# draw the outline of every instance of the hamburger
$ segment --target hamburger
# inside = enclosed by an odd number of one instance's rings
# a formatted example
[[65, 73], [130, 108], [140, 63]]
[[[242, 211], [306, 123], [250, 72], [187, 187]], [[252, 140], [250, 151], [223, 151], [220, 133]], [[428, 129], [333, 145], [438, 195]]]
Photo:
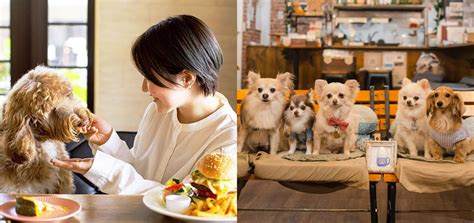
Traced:
[[237, 184], [236, 180], [237, 166], [234, 160], [228, 155], [223, 153], [215, 152], [204, 156], [198, 161], [196, 170], [191, 173], [192, 180], [191, 185], [197, 190], [194, 190], [194, 194], [197, 198], [202, 199], [210, 198], [217, 199], [227, 196], [228, 193], [235, 193]]

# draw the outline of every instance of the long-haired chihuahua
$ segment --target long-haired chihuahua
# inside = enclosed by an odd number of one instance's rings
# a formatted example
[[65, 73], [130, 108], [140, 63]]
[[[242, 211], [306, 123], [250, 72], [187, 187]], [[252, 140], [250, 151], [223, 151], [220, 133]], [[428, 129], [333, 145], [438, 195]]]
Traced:
[[470, 133], [468, 129], [463, 124], [462, 116], [465, 111], [465, 106], [462, 97], [457, 93], [455, 93], [450, 87], [441, 86], [428, 95], [427, 102], [427, 113], [429, 120], [429, 138], [426, 142], [425, 145], [435, 160], [442, 160], [444, 153], [450, 154], [454, 154], [454, 161], [460, 163], [464, 162], [465, 158], [470, 152], [472, 149], [472, 145]]
[[286, 97], [293, 88], [293, 75], [290, 73], [277, 74], [276, 78], [261, 78], [259, 73], [249, 72], [247, 81], [249, 90], [248, 94], [242, 102], [238, 135], [237, 149], [240, 153], [243, 149], [255, 152], [259, 150], [267, 150], [270, 146], [270, 154], [277, 154], [280, 141], [280, 133], [282, 125], [282, 117], [286, 104]]
[[317, 114], [315, 123], [313, 127], [314, 137], [314, 149], [313, 154], [318, 155], [321, 149], [323, 149], [334, 153], [343, 150], [344, 155], [349, 156], [351, 151], [354, 151], [357, 138], [356, 133], [358, 132], [359, 122], [359, 116], [353, 109], [354, 104], [359, 91], [359, 83], [355, 80], [347, 80], [344, 84], [340, 83], [331, 83], [329, 84], [324, 80], [319, 79], [315, 81], [315, 90], [318, 95], [317, 101], [319, 105], [320, 109]]
[[289, 150], [289, 154], [293, 154], [297, 148], [298, 144], [305, 144], [306, 152], [307, 156], [312, 153], [313, 139], [313, 135], [312, 128], [314, 123], [315, 117], [313, 94], [313, 90], [311, 88], [306, 95], [299, 95], [292, 93], [288, 104], [283, 116], [284, 122], [284, 131], [288, 137]]

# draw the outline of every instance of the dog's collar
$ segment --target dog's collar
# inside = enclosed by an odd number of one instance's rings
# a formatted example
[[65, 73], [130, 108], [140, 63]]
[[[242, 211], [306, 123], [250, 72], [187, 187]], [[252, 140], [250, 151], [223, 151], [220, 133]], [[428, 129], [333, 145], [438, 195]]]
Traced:
[[336, 130], [341, 130], [343, 132], [348, 128], [349, 124], [349, 123], [341, 119], [338, 119], [334, 117], [332, 117], [327, 120], [327, 124], [336, 128]]

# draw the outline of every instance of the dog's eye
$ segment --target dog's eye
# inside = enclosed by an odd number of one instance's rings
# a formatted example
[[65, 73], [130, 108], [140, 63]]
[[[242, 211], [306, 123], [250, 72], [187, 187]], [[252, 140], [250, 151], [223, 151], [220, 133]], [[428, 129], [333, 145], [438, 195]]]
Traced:
[[435, 93], [434, 96], [437, 97], [440, 95], [437, 93]]
[[302, 108], [300, 109], [305, 110], [306, 106], [303, 105], [299, 107]]
[[414, 98], [415, 101], [419, 100], [419, 98], [420, 97], [416, 96]]
[[403, 96], [403, 100], [407, 100], [407, 96]]
[[449, 98], [450, 96], [451, 95], [447, 93], [445, 96], [445, 97]]
[[342, 99], [344, 98], [344, 94], [340, 93], [338, 96]]
[[294, 106], [290, 106], [290, 110], [294, 110]]
[[329, 99], [333, 98], [332, 97], [332, 94], [328, 94], [327, 97]]
[[263, 88], [258, 88], [258, 92], [261, 93], [263, 90]]
[[275, 88], [271, 88], [270, 91], [272, 93], [274, 93], [276, 89]]

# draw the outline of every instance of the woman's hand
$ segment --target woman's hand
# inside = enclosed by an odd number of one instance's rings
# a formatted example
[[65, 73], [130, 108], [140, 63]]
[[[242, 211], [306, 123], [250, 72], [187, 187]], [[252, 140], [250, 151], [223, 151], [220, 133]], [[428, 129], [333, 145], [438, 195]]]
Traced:
[[111, 137], [113, 130], [110, 124], [109, 124], [104, 120], [99, 117], [94, 115], [92, 123], [90, 127], [84, 135], [88, 141], [92, 143], [100, 146], [107, 142], [107, 140]]
[[87, 173], [92, 166], [94, 158], [88, 158], [86, 159], [62, 159], [64, 160], [53, 159], [51, 160], [52, 164], [59, 168], [75, 172], [83, 175]]

